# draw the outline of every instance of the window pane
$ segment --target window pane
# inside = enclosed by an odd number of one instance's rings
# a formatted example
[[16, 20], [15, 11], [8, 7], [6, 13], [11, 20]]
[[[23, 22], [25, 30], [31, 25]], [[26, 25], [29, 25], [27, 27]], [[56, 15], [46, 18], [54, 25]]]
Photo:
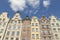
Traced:
[[32, 36], [33, 40], [35, 37], [35, 35], [33, 33]]
[[10, 33], [10, 31], [7, 31], [7, 35], [11, 34]]

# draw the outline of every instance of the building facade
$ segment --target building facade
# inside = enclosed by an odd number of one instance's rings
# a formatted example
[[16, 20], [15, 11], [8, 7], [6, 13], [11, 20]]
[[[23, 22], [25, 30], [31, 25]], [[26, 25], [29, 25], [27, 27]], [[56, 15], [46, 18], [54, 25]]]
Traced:
[[49, 19], [48, 20], [45, 16], [42, 16], [41, 20], [40, 18], [40, 34], [41, 40], [53, 40], [53, 35], [50, 24]]
[[8, 13], [6, 12], [2, 12], [4, 13], [0, 14], [0, 40], [60, 40], [60, 21], [57, 17], [53, 16], [53, 15], [48, 18], [44, 16], [43, 15], [41, 19], [37, 18], [39, 17], [34, 16], [30, 19], [27, 15], [23, 20], [21, 17], [20, 13], [18, 12], [16, 12], [14, 16], [12, 17], [14, 18], [8, 18]]
[[21, 38], [21, 34], [22, 22], [22, 18], [21, 18], [19, 13], [16, 13], [12, 19], [11, 18], [8, 24], [4, 38], [4, 40], [20, 40]]
[[0, 40], [3, 40], [6, 30], [9, 19], [7, 16], [9, 14], [7, 12], [3, 12], [0, 16]]
[[39, 25], [39, 21], [37, 17], [35, 16], [33, 16], [31, 20], [31, 40], [40, 40], [40, 32]]
[[52, 29], [54, 40], [60, 40], [60, 20], [56, 17], [52, 15], [51, 17], [50, 15], [50, 24]]
[[25, 19], [23, 19], [23, 22], [21, 35], [21, 40], [31, 40], [31, 29], [30, 20], [28, 16], [27, 15]]

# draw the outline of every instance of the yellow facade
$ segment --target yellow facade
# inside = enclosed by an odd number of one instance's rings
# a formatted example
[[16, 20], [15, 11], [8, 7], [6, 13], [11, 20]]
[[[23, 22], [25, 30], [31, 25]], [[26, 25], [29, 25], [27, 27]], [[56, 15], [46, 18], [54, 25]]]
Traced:
[[32, 16], [31, 23], [31, 40], [40, 40], [40, 34], [39, 23], [38, 19], [35, 15], [33, 18]]

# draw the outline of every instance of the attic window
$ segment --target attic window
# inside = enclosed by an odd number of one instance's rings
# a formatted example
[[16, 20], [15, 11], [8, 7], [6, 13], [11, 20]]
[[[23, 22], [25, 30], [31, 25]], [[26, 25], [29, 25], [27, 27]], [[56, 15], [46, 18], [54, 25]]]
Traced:
[[15, 16], [18, 17], [18, 15]]
[[55, 22], [55, 19], [52, 20]]

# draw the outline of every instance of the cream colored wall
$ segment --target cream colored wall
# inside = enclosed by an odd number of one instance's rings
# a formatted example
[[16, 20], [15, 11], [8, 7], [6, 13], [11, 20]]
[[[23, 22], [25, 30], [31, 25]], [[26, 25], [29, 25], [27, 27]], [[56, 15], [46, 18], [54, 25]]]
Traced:
[[[3, 26], [1, 23], [0, 28], [0, 30], [3, 29], [2, 33], [0, 33], [1, 39], [0, 40], [1, 40], [5, 37], [4, 36], [6, 29], [9, 19], [7, 16], [8, 13], [7, 12], [3, 12], [0, 16], [1, 19], [0, 23], [1, 22], [4, 23], [6, 23], [4, 27]], [[3, 19], [5, 19], [5, 21], [3, 22]]]
[[[51, 21], [50, 19], [50, 24], [52, 29], [54, 40], [57, 40], [55, 37], [55, 34], [58, 34], [58, 38], [59, 38], [58, 40], [60, 40], [60, 33], [59, 31], [58, 33], [58, 28], [59, 28], [60, 28], [60, 26], [58, 27], [57, 26], [56, 23], [59, 23], [59, 26], [60, 24], [60, 21], [58, 20], [57, 19], [55, 16], [52, 16], [50, 17]], [[54, 33], [53, 28], [55, 28], [57, 32], [55, 32]], [[55, 25], [56, 26], [52, 26], [52, 23], [56, 24]], [[53, 21], [54, 18], [56, 22], [54, 22]]]
[[[5, 40], [6, 37], [10, 38], [7, 40], [11, 40], [11, 37], [15, 39], [13, 40], [16, 40], [17, 36], [19, 39], [20, 40], [21, 34], [22, 23], [22, 20], [19, 13], [16, 13], [14, 16], [10, 21], [7, 27], [6, 33], [4, 39]], [[9, 36], [6, 35], [8, 30], [9, 31], [11, 32], [14, 31], [15, 33], [15, 35], [13, 37], [10, 33]], [[21, 22], [19, 23], [13, 23], [15, 22], [11, 23], [12, 20], [15, 20], [13, 21], [17, 20], [16, 21], [21, 20]], [[14, 29], [13, 28], [15, 24], [16, 28], [19, 26], [20, 26], [20, 29]], [[18, 37], [16, 34], [17, 31], [21, 32], [20, 33], [20, 35]], [[12, 29], [8, 29], [8, 26], [11, 26], [12, 28]], [[18, 17], [15, 16], [19, 15], [18, 16]]]
[[[39, 23], [38, 18], [34, 16], [33, 18], [32, 16], [31, 23], [31, 40], [40, 40], [40, 35]], [[36, 35], [35, 35], [35, 39], [32, 39], [32, 34], [38, 34], [39, 34], [39, 39], [36, 39]], [[36, 28], [34, 29], [38, 28], [38, 32], [32, 32], [32, 28]], [[32, 23], [38, 23], [38, 26], [32, 26]], [[34, 22], [34, 18], [36, 18], [36, 22]]]

